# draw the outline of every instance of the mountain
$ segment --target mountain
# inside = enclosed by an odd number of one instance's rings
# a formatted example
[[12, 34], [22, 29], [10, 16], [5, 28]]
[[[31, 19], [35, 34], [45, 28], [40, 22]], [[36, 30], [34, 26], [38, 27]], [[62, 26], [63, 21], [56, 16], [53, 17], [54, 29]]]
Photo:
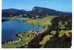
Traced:
[[3, 9], [2, 12], [2, 16], [4, 17], [8, 17], [10, 15], [14, 16], [22, 14], [23, 14], [27, 11], [15, 9]]
[[40, 16], [45, 16], [49, 15], [56, 16], [65, 16], [63, 15], [68, 16], [72, 16], [72, 13], [70, 12], [64, 12], [58, 11], [51, 9], [40, 7], [35, 7], [30, 11], [28, 11], [16, 9], [3, 9], [2, 12], [2, 16], [4, 17], [8, 17], [10, 15], [15, 16], [20, 15], [22, 15], [27, 14], [25, 15], [33, 17]]
[[73, 14], [70, 12], [63, 12], [50, 9], [41, 7], [34, 7], [32, 10], [33, 15], [36, 15], [34, 16], [39, 15], [44, 16], [48, 15], [59, 16], [65, 15], [66, 16], [71, 16]]

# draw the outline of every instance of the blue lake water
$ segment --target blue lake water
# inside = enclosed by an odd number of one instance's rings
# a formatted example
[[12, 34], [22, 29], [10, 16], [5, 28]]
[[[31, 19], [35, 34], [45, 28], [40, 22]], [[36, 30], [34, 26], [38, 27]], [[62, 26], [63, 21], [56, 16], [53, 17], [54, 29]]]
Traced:
[[2, 23], [2, 41], [4, 41], [15, 40], [16, 38], [16, 34], [20, 32], [25, 32], [31, 30], [39, 30], [43, 29], [43, 27], [36, 25], [29, 24], [25, 22], [23, 23], [24, 22], [17, 20], [13, 20], [15, 21], [6, 21]]

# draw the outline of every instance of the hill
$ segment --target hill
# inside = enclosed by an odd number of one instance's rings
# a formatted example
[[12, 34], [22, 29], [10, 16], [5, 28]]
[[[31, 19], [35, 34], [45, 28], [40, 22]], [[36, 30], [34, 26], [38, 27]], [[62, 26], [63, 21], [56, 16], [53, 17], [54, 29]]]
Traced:
[[2, 15], [3, 17], [16, 16], [21, 15], [25, 17], [33, 17], [40, 16], [38, 17], [50, 15], [53, 16], [72, 16], [72, 13], [70, 12], [65, 12], [57, 11], [52, 9], [40, 7], [35, 7], [30, 11], [22, 10], [16, 9], [10, 8], [12, 9], [3, 9], [2, 11]]

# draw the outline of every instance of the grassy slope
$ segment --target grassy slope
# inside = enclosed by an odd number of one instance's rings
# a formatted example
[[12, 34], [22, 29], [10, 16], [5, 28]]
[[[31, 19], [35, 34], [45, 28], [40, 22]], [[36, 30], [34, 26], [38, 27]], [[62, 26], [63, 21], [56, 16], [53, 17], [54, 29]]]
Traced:
[[28, 23], [35, 25], [45, 26], [49, 26], [47, 25], [52, 23], [50, 21], [55, 17], [53, 16], [46, 16], [46, 17], [39, 19], [31, 19], [27, 20], [27, 24]]

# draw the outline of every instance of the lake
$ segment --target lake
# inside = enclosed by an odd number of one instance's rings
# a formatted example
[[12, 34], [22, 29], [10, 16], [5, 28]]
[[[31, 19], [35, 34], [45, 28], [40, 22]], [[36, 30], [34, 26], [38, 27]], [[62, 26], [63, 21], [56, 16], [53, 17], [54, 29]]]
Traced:
[[20, 32], [25, 32], [31, 30], [42, 30], [44, 28], [41, 26], [29, 24], [25, 22], [23, 22], [19, 20], [15, 20], [13, 21], [8, 21], [2, 22], [2, 42], [11, 40], [15, 40], [16, 38], [16, 34]]

